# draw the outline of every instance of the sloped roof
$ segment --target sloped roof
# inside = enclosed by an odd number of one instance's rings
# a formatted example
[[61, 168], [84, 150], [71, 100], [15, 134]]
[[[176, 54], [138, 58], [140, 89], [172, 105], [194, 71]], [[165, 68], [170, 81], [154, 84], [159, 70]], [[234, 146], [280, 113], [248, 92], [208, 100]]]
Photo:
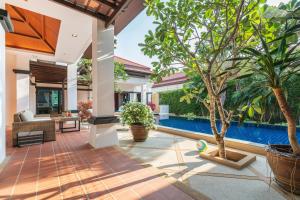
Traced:
[[126, 71], [137, 72], [147, 74], [151, 75], [150, 74], [152, 73], [151, 68], [148, 67], [144, 65], [128, 60], [127, 59], [116, 56], [114, 56], [114, 61], [117, 62], [121, 63], [125, 65], [125, 69]]
[[156, 88], [166, 86], [175, 85], [185, 83], [188, 79], [188, 78], [183, 72], [180, 72], [173, 74], [167, 77], [164, 77], [160, 82], [154, 83], [153, 88]]

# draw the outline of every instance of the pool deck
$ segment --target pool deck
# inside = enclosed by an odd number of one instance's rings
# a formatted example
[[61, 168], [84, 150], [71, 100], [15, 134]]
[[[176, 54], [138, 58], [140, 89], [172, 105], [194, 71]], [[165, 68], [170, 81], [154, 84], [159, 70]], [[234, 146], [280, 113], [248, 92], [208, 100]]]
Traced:
[[[133, 157], [138, 159], [157, 168], [174, 178], [182, 182], [187, 186], [195, 190], [212, 199], [233, 200], [248, 199], [262, 200], [293, 199], [300, 200], [300, 196], [295, 196], [281, 190], [270, 178], [271, 172], [265, 157], [260, 155], [256, 155], [256, 161], [249, 166], [241, 170], [234, 169], [209, 161], [203, 159], [198, 156], [196, 149], [196, 141], [194, 140], [158, 131], [150, 131], [149, 137], [145, 142], [137, 143], [133, 142], [130, 131], [118, 131], [121, 148]], [[215, 148], [215, 145], [209, 144], [209, 148]]]

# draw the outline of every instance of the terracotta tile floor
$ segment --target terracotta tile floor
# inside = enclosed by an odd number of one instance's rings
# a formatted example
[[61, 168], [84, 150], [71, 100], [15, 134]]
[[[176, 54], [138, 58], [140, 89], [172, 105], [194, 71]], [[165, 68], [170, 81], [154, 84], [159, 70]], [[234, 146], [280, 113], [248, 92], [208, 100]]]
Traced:
[[[7, 151], [10, 157], [9, 160], [0, 173], [0, 199], [101, 199], [108, 200], [112, 199], [116, 200], [155, 199], [160, 200], [171, 199], [173, 200], [178, 199], [183, 200], [192, 198], [166, 180], [157, 169], [152, 167], [145, 167], [135, 160], [132, 159], [116, 148], [93, 149], [88, 145], [87, 140], [88, 134], [87, 130], [75, 133], [71, 133], [57, 134], [57, 141], [21, 148], [16, 148], [8, 147]], [[8, 132], [7, 143], [10, 147], [10, 132]]]

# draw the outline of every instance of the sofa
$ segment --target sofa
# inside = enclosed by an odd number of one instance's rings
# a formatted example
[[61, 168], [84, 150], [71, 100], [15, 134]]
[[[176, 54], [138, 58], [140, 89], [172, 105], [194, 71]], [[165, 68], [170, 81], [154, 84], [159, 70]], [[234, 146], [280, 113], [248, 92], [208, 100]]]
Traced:
[[55, 129], [55, 121], [53, 120], [49, 117], [35, 117], [31, 111], [27, 110], [14, 114], [14, 121], [12, 125], [12, 142], [13, 146], [17, 146], [17, 136], [18, 132], [40, 131], [44, 131], [44, 142], [50, 141], [54, 141], [56, 140]]

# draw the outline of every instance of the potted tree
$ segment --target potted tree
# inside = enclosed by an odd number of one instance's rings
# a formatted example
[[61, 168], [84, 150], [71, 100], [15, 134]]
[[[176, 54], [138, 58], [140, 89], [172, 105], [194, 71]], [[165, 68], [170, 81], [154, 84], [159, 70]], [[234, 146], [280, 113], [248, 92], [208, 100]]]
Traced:
[[287, 122], [287, 132], [290, 144], [291, 145], [286, 145], [270, 144], [267, 148], [267, 160], [274, 174], [276, 182], [285, 189], [296, 194], [300, 194], [300, 146], [296, 135], [297, 131], [296, 126], [296, 120], [292, 113], [285, 94], [284, 83], [293, 77], [299, 75], [300, 67], [300, 52], [299, 47], [300, 43], [298, 38], [300, 27], [299, 19], [300, 13], [299, 14], [300, 4], [295, 1], [291, 1], [288, 5], [280, 5], [281, 13], [287, 13], [283, 18], [281, 15], [279, 22], [285, 25], [283, 27], [276, 35], [276, 39], [269, 41], [265, 36], [262, 29], [262, 26], [257, 27], [253, 25], [260, 40], [260, 44], [255, 48], [247, 48], [243, 50], [243, 53], [248, 56], [243, 58], [252, 63], [243, 66], [243, 69], [247, 68], [249, 74], [256, 76], [257, 80], [261, 80], [261, 85], [266, 87], [273, 93], [282, 112]]
[[150, 107], [139, 102], [130, 102], [121, 107], [121, 122], [124, 124], [129, 125], [135, 142], [142, 142], [146, 140], [148, 136], [148, 131], [154, 127], [155, 122], [153, 113]]
[[[203, 104], [209, 112], [211, 131], [218, 147], [217, 151], [207, 153], [209, 157], [204, 157], [208, 159], [222, 160], [222, 164], [228, 163], [228, 166], [232, 166], [233, 160], [237, 160], [230, 151], [225, 149], [225, 137], [230, 125], [234, 112], [224, 106], [223, 97], [229, 82], [237, 76], [238, 70], [233, 69], [234, 62], [227, 62], [229, 57], [236, 57], [240, 49], [252, 42], [253, 29], [250, 24], [251, 21], [258, 19], [260, 14], [259, 10], [262, 0], [257, 0], [221, 1], [201, 1], [179, 0], [175, 1], [151, 0], [146, 1], [147, 9], [147, 14], [153, 16], [155, 20], [156, 27], [155, 31], [149, 31], [145, 38], [144, 43], [140, 45], [144, 54], [150, 58], [154, 57], [158, 61], [152, 63], [153, 67], [153, 77], [159, 82], [163, 77], [178, 71], [178, 68], [183, 68], [186, 74], [192, 74], [201, 80], [203, 89], [194, 92], [187, 98], [192, 98], [205, 90], [207, 93], [206, 98], [200, 99], [199, 103]], [[218, 120], [220, 124], [218, 128]]]

